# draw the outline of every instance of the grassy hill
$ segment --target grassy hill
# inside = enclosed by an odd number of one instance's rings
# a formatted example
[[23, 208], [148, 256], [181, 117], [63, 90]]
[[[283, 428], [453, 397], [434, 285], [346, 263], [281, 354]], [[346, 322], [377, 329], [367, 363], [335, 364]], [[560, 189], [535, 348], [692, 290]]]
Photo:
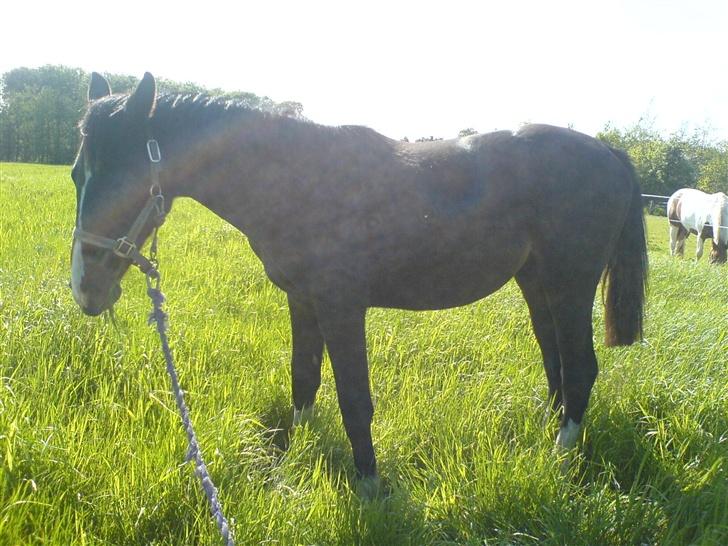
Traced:
[[[675, 544], [727, 544], [728, 533], [728, 268], [669, 257], [665, 218], [648, 218], [651, 275], [645, 342], [628, 348], [604, 349], [601, 300], [594, 302], [600, 373], [586, 418], [581, 453], [564, 480], [552, 452], [556, 424], [541, 425], [546, 384], [525, 304], [514, 282], [478, 304], [443, 312], [371, 311], [368, 316], [368, 339], [375, 410], [373, 431], [382, 475], [392, 492], [385, 498], [365, 503], [356, 498], [350, 450], [340, 419], [330, 367], [326, 361], [315, 421], [290, 435], [289, 324], [284, 295], [269, 283], [242, 235], [196, 203], [180, 200], [161, 232], [160, 257], [171, 322], [171, 339], [201, 445], [240, 544]], [[118, 330], [105, 320], [82, 316], [67, 287], [76, 195], [67, 168], [0, 163], [0, 544], [218, 544], [217, 532], [191, 467], [183, 464], [186, 447], [156, 337], [145, 321], [149, 308], [142, 275], [132, 270], [123, 282], [124, 294], [117, 306]]]

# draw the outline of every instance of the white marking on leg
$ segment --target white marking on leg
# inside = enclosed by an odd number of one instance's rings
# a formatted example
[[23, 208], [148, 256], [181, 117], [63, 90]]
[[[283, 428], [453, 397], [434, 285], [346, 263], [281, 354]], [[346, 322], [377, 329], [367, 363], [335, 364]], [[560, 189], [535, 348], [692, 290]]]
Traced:
[[295, 427], [300, 426], [312, 420], [314, 413], [314, 405], [310, 406], [307, 406], [301, 409], [294, 408], [293, 421], [293, 426]]
[[556, 446], [564, 450], [569, 450], [575, 446], [579, 436], [580, 430], [580, 424], [575, 423], [572, 419], [568, 419], [567, 424], [561, 427], [556, 440]]

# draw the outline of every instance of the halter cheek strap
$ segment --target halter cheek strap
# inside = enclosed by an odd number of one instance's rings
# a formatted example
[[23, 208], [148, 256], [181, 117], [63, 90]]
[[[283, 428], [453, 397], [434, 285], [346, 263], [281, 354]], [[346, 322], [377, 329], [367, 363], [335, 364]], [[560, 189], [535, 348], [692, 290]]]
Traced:
[[[74, 231], [74, 238], [84, 243], [112, 251], [115, 255], [124, 259], [129, 259], [143, 271], [147, 276], [158, 277], [154, 262], [156, 251], [156, 241], [157, 231], [164, 221], [165, 217], [165, 211], [164, 198], [159, 181], [161, 154], [157, 140], [150, 139], [146, 142], [152, 181], [150, 188], [150, 195], [141, 211], [125, 236], [115, 239], [95, 234], [84, 230], [77, 226]], [[136, 242], [140, 233], [154, 212], [154, 233], [151, 251], [151, 259], [145, 257], [140, 252]]]

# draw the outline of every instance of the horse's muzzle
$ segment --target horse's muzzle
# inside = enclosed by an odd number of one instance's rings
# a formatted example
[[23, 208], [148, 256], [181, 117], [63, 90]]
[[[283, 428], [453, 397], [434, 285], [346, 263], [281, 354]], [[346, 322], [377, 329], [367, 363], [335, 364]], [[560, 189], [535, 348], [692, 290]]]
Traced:
[[89, 298], [84, 305], [79, 305], [84, 314], [91, 316], [97, 316], [109, 309], [118, 301], [122, 293], [121, 288], [119, 284], [114, 284], [109, 290], [106, 298]]

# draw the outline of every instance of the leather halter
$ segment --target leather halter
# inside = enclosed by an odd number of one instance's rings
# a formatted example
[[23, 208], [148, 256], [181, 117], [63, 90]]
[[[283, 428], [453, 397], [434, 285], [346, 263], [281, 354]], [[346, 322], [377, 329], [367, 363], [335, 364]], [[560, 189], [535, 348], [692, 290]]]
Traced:
[[[158, 278], [158, 273], [155, 266], [156, 242], [157, 229], [161, 226], [165, 219], [164, 198], [159, 181], [161, 154], [157, 141], [150, 138], [146, 144], [150, 166], [151, 178], [150, 195], [145, 204], [132, 225], [126, 235], [116, 239], [98, 235], [84, 230], [77, 225], [72, 236], [83, 243], [109, 250], [118, 257], [130, 260], [136, 265], [149, 277]], [[154, 212], [154, 237], [151, 252], [151, 259], [147, 258], [141, 254], [136, 242], [139, 235]]]

